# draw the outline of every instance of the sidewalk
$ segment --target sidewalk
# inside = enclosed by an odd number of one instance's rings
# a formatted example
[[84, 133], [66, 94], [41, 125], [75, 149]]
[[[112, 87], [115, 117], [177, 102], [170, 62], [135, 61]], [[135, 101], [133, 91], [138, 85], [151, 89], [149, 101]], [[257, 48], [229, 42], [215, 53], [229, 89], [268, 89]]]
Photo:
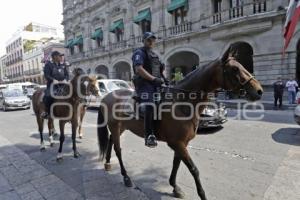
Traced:
[[[263, 105], [264, 109], [267, 110], [274, 110], [274, 101], [262, 100], [254, 102], [248, 102], [247, 100], [243, 99], [234, 99], [224, 100], [218, 99], [217, 102], [222, 103], [228, 108], [236, 109], [240, 109], [244, 108], [249, 109], [261, 109], [261, 106], [259, 105]], [[293, 104], [291, 105], [286, 101], [283, 102], [282, 110], [289, 110], [293, 111], [297, 105], [298, 104]]]
[[[122, 182], [118, 168], [109, 173], [105, 172], [97, 162], [96, 164], [92, 161], [85, 163], [81, 174], [78, 174], [82, 180], [84, 185], [83, 194], [73, 189], [73, 188], [50, 171], [38, 163], [21, 150], [13, 145], [12, 143], [0, 135], [0, 200], [71, 200], [81, 200], [85, 199], [90, 200], [102, 200], [106, 199], [115, 200], [119, 199], [128, 200], [134, 199], [139, 200], [148, 200], [145, 194], [135, 186], [132, 188], [126, 188]], [[115, 173], [119, 176], [111, 175]]]
[[11, 144], [8, 140], [0, 136], [0, 200], [42, 200], [46, 199], [57, 200], [62, 199], [75, 200], [79, 200], [84, 199], [81, 195], [66, 184], [60, 179], [54, 175], [35, 161], [30, 158], [29, 156], [19, 149]]

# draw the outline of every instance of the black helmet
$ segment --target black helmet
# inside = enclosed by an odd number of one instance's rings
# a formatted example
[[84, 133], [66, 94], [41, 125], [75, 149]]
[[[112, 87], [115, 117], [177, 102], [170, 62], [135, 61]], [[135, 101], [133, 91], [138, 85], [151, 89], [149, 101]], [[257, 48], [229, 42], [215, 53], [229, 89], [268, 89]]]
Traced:
[[51, 54], [52, 59], [54, 56], [64, 56], [64, 54], [61, 54], [61, 53], [57, 51], [53, 51]]
[[156, 37], [154, 33], [152, 32], [145, 32], [143, 36], [143, 40], [145, 40], [151, 38], [156, 39]]

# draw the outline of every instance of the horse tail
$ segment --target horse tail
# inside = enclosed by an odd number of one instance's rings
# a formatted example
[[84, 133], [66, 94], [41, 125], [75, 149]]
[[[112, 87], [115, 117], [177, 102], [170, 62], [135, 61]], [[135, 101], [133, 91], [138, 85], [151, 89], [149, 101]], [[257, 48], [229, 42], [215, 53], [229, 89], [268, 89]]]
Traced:
[[104, 117], [103, 113], [101, 109], [102, 108], [99, 108], [98, 115], [97, 123], [98, 129], [97, 127], [98, 143], [99, 147], [100, 159], [102, 161], [106, 155], [108, 147], [109, 141], [109, 134], [107, 126], [107, 124], [104, 125], [105, 120]]

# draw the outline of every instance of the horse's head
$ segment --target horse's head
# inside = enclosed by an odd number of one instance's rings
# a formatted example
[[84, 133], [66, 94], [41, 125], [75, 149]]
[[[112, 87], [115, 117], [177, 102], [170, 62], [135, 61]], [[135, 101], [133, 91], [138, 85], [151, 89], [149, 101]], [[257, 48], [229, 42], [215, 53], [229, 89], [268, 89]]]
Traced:
[[240, 64], [236, 59], [238, 52], [236, 49], [234, 49], [230, 46], [226, 52], [224, 54], [221, 60], [222, 64], [222, 84], [223, 89], [230, 90], [231, 90], [235, 93], [239, 93], [242, 88], [246, 91], [246, 96], [248, 100], [253, 101], [259, 100], [261, 98], [263, 91], [261, 84], [255, 79], [253, 75], [246, 70], [245, 67]]
[[78, 88], [80, 91], [81, 95], [86, 96], [94, 95], [95, 96], [99, 96], [99, 91], [97, 83], [97, 78], [94, 76], [89, 75], [85, 73], [82, 69], [78, 68], [73, 70], [73, 72], [75, 76], [74, 79], [77, 83], [76, 84]]

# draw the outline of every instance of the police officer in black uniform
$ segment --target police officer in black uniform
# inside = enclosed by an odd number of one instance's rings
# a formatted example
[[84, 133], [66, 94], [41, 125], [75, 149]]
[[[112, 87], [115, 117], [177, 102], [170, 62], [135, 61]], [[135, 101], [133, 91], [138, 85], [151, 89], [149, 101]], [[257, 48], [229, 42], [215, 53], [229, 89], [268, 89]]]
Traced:
[[159, 92], [159, 89], [164, 82], [163, 77], [164, 66], [159, 59], [158, 55], [152, 51], [155, 43], [156, 37], [153, 32], [145, 32], [143, 38], [144, 47], [136, 49], [132, 57], [134, 71], [135, 73], [133, 80], [136, 90], [136, 91], [141, 103], [147, 103], [145, 107], [144, 125], [145, 129], [145, 145], [152, 148], [157, 146], [157, 142], [154, 131], [153, 117], [154, 111], [154, 106], [148, 104], [155, 103], [155, 93]]
[[[41, 117], [46, 119], [49, 118], [51, 106], [54, 101], [54, 99], [52, 95], [53, 92], [59, 89], [59, 87], [63, 87], [62, 86], [60, 86], [69, 81], [69, 75], [68, 70], [66, 65], [62, 63], [62, 58], [64, 55], [57, 51], [53, 51], [51, 55], [52, 61], [50, 61], [45, 64], [44, 71], [44, 76], [47, 82], [47, 87], [43, 101], [46, 107], [46, 112], [42, 113]], [[49, 91], [51, 90], [51, 85], [54, 84], [53, 87], [53, 91]]]

